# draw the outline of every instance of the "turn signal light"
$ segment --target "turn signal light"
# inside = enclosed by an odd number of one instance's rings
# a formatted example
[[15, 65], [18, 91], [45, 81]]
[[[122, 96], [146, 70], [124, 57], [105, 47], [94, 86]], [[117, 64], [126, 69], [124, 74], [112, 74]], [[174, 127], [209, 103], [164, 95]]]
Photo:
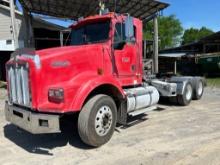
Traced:
[[61, 88], [57, 89], [49, 89], [48, 94], [48, 100], [51, 102], [56, 103], [60, 103], [64, 102], [64, 90]]

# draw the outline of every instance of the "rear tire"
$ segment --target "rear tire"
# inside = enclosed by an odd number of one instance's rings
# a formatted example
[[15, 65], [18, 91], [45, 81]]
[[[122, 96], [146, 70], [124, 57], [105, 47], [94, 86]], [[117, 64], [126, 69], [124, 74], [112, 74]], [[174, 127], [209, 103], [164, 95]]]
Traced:
[[193, 95], [193, 88], [190, 82], [186, 82], [188, 83], [186, 84], [184, 90], [183, 95], [178, 95], [177, 98], [178, 104], [182, 106], [186, 106], [189, 105], [192, 99]]
[[199, 80], [197, 84], [196, 83], [196, 87], [194, 93], [193, 99], [196, 100], [200, 100], [202, 98], [204, 91], [204, 84], [202, 80]]
[[91, 98], [84, 106], [81, 111], [79, 115], [78, 124], [78, 131], [81, 138], [83, 142], [89, 145], [94, 147], [98, 147], [108, 142], [111, 138], [114, 132], [115, 127], [116, 125], [117, 113], [117, 109], [114, 100], [110, 97], [109, 96], [100, 94]]

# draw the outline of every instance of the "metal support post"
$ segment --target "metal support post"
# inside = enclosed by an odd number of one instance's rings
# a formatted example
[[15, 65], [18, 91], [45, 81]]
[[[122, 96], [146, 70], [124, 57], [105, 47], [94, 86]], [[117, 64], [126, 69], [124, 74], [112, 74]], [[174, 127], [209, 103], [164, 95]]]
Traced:
[[15, 9], [14, 0], [10, 0], [10, 9], [11, 23], [12, 30], [13, 36], [15, 50], [16, 49], [19, 47], [18, 42], [17, 27], [15, 13]]
[[158, 66], [158, 54], [159, 50], [158, 41], [158, 21], [157, 14], [156, 14], [153, 20], [154, 26], [154, 50], [153, 61], [154, 67], [153, 71], [156, 75], [159, 71]]
[[176, 76], [177, 72], [177, 60], [175, 60], [174, 63], [174, 73]]

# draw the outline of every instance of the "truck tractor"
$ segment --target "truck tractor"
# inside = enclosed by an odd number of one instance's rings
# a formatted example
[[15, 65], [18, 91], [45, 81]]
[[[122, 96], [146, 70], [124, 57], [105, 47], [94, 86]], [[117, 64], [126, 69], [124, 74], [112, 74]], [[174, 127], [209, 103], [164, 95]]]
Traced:
[[203, 94], [205, 82], [203, 78], [199, 77], [179, 77], [175, 76], [165, 77], [154, 76], [144, 73], [143, 44], [143, 25], [142, 21], [127, 14], [119, 14], [110, 12], [81, 19], [76, 23], [70, 26], [71, 30], [70, 37], [70, 46], [65, 46], [35, 51], [29, 49], [16, 51], [6, 65], [8, 90], [8, 101], [6, 101], [5, 111], [6, 119], [16, 126], [33, 134], [38, 134], [61, 133], [60, 121], [64, 115], [78, 114], [78, 132], [83, 142], [94, 147], [98, 147], [108, 142], [112, 136], [117, 124], [124, 125], [127, 123], [127, 118], [139, 115], [157, 109], [157, 103], [161, 97], [167, 97], [179, 104], [183, 106], [189, 105], [192, 99], [199, 100]]

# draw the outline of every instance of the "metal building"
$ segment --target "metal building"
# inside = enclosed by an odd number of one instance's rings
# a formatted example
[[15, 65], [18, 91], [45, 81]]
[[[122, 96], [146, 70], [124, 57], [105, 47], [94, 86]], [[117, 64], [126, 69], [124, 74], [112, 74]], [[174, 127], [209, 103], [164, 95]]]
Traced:
[[220, 32], [217, 32], [213, 34], [203, 38], [195, 42], [177, 47], [163, 50], [161, 50], [161, 56], [160, 58], [162, 63], [167, 66], [167, 64], [165, 60], [164, 55], [169, 54], [169, 56], [167, 56], [168, 60], [172, 59], [172, 55], [177, 54], [186, 54], [182, 58], [178, 58], [179, 64], [178, 70], [183, 74], [192, 75], [220, 75]]

